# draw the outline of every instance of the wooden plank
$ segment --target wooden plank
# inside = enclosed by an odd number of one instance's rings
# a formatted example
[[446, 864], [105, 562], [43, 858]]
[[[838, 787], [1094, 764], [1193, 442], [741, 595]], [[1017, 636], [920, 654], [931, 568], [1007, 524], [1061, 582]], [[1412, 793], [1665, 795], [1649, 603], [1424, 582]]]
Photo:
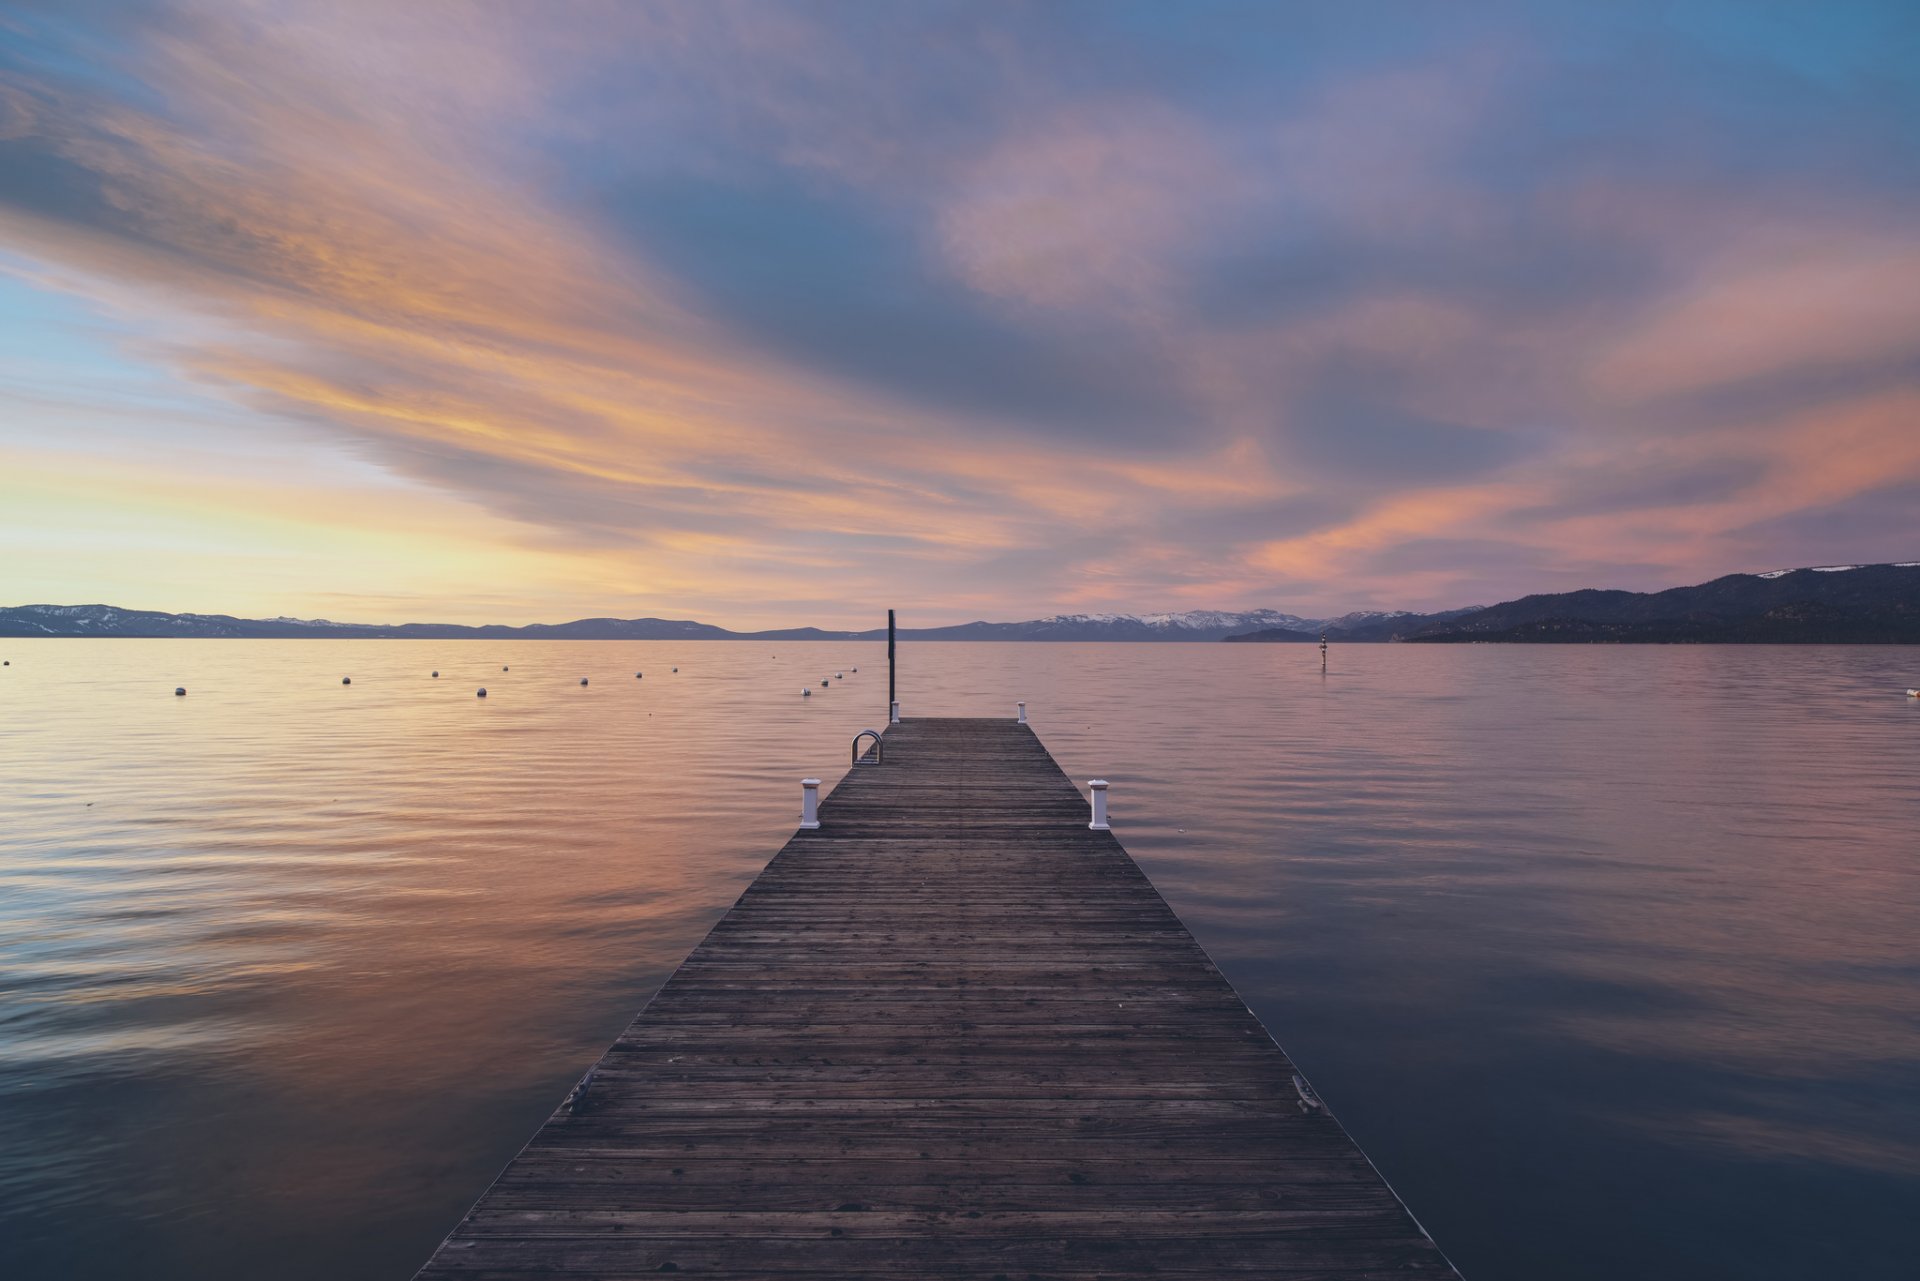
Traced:
[[917, 720], [887, 730], [884, 765], [854, 769], [822, 803], [820, 830], [796, 833], [603, 1057], [581, 1105], [557, 1110], [423, 1268], [421, 1278], [630, 1277], [676, 1271], [713, 1277], [1168, 1277], [1241, 1276], [1373, 1278], [1455, 1274], [1333, 1117], [1298, 1107], [1293, 1067], [1111, 833], [1088, 830], [1086, 802], [1030, 730], [1011, 721]]

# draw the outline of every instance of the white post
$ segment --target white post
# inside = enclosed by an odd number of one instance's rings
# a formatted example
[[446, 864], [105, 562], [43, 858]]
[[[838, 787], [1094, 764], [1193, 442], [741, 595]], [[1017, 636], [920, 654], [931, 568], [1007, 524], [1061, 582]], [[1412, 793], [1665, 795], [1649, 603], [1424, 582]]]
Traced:
[[1027, 705], [1025, 701], [1021, 701], [1017, 703], [1018, 712], [1017, 717], [1017, 723], [1022, 724], [1027, 724]]
[[1102, 831], [1111, 830], [1107, 820], [1107, 797], [1108, 781], [1103, 779], [1089, 780], [1091, 792], [1091, 820], [1088, 826], [1091, 830]]
[[890, 722], [894, 724], [901, 724], [900, 704], [897, 699], [891, 702]]
[[821, 781], [816, 778], [802, 779], [803, 797], [802, 819], [798, 827], [803, 830], [818, 830], [821, 825], [818, 819], [818, 789]]

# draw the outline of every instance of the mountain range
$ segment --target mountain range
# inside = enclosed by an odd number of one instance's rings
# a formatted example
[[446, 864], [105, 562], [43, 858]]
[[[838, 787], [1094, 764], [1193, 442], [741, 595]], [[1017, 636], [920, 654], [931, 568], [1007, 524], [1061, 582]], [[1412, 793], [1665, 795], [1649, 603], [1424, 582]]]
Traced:
[[[1316, 619], [1273, 610], [1124, 614], [1065, 614], [1018, 622], [974, 622], [942, 627], [900, 629], [900, 638], [913, 640], [1317, 642], [1321, 637], [1340, 642], [1809, 642], [1920, 643], [1920, 562], [1859, 566], [1830, 566], [1725, 576], [1704, 584], [1652, 593], [1594, 590], [1529, 596], [1500, 604], [1435, 612], [1363, 611]], [[227, 615], [128, 610], [106, 605], [38, 605], [0, 607], [0, 637], [98, 637], [740, 640], [883, 640], [885, 629], [830, 630], [808, 627], [742, 632], [690, 620], [593, 618], [534, 625], [364, 624], [290, 618], [245, 619]]]
[[[1384, 615], [1379, 622], [1346, 632], [1329, 623], [1328, 639], [1428, 642], [1633, 643], [1920, 643], [1920, 563], [1817, 567], [1725, 576], [1703, 584], [1650, 593], [1593, 589], [1529, 596], [1489, 607], [1434, 615]], [[1305, 642], [1319, 639], [1314, 634], [1283, 626], [1226, 637], [1235, 642]]]
[[1348, 642], [1381, 642], [1406, 640], [1426, 629], [1480, 612], [1483, 607], [1475, 606], [1431, 613], [1404, 611], [1359, 611], [1323, 620], [1296, 620], [1295, 624], [1263, 628], [1249, 632], [1230, 634], [1222, 638], [1234, 642], [1295, 642], [1314, 643], [1322, 640]]
[[[563, 623], [519, 626], [418, 623], [392, 625], [347, 623], [292, 618], [246, 619], [225, 615], [128, 610], [106, 605], [28, 605], [0, 609], [0, 636], [71, 636], [249, 638], [591, 639], [788, 640], [884, 640], [886, 629], [826, 630], [809, 627], [742, 632], [690, 620], [592, 618]], [[1142, 615], [1108, 614], [1070, 614], [1017, 622], [976, 622], [933, 628], [903, 628], [898, 633], [903, 640], [1087, 641], [1213, 641], [1252, 630], [1358, 627], [1397, 616], [1364, 611], [1334, 619], [1309, 619], [1268, 609], [1242, 612], [1204, 611]]]
[[1407, 639], [1430, 642], [1850, 643], [1920, 643], [1920, 563], [1820, 567], [1725, 576], [1703, 584], [1651, 593], [1592, 590], [1529, 596], [1421, 628]]

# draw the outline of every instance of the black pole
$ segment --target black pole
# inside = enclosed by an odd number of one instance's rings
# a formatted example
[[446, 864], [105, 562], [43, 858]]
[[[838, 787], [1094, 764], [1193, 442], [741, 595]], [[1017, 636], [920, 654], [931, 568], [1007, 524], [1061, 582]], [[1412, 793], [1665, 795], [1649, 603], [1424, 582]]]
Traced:
[[888, 719], [891, 720], [893, 702], [897, 700], [895, 673], [895, 610], [888, 609], [888, 636], [887, 653], [889, 665], [889, 698]]

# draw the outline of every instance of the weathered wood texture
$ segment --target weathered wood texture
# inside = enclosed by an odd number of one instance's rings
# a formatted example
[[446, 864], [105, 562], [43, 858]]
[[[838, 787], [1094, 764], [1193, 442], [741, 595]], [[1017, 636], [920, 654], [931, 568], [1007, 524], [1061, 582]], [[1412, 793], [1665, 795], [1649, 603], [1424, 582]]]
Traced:
[[1334, 1119], [1299, 1108], [1290, 1064], [1111, 833], [1087, 830], [1087, 803], [1028, 728], [1005, 720], [910, 720], [887, 731], [884, 765], [854, 769], [821, 805], [822, 829], [797, 833], [601, 1060], [581, 1107], [556, 1112], [421, 1271], [428, 1278], [620, 1277], [672, 1272], [724, 1277], [1331, 1277], [1448, 1276], [1452, 1270]]

